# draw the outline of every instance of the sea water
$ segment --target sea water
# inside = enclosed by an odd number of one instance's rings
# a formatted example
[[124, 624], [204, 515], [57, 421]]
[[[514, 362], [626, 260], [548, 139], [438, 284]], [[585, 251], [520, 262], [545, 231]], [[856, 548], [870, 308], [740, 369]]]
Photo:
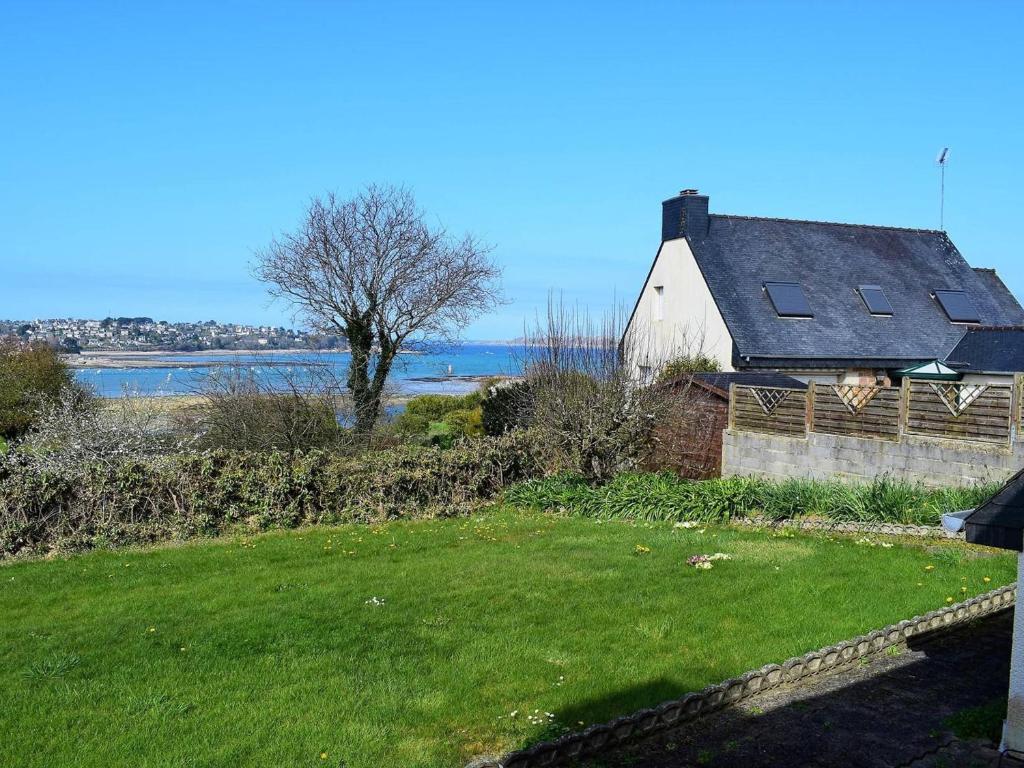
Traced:
[[[313, 385], [322, 370], [343, 385], [350, 360], [348, 352], [309, 352], [293, 351], [249, 353], [243, 351], [212, 354], [168, 353], [145, 358], [161, 365], [126, 368], [83, 368], [75, 370], [77, 379], [101, 397], [119, 397], [126, 393], [136, 396], [158, 396], [191, 394], [202, 391], [209, 376], [218, 372], [233, 374], [253, 374], [276, 388], [287, 389], [291, 383]], [[410, 396], [421, 394], [460, 394], [476, 389], [478, 382], [460, 377], [504, 376], [519, 374], [522, 356], [520, 349], [510, 344], [465, 343], [460, 345], [438, 346], [421, 352], [398, 355], [391, 373], [392, 387], [397, 395]]]

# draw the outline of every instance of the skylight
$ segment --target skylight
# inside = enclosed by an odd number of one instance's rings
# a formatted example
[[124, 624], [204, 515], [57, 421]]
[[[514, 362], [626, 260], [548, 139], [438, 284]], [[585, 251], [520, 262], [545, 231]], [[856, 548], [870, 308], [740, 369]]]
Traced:
[[882, 288], [877, 285], [860, 285], [858, 290], [871, 315], [888, 316], [893, 315], [893, 309]]
[[980, 316], [974, 304], [963, 290], [934, 290], [934, 295], [951, 321], [957, 323], [975, 323], [980, 322]]
[[779, 317], [796, 318], [810, 318], [814, 316], [800, 285], [792, 282], [767, 282], [763, 285]]

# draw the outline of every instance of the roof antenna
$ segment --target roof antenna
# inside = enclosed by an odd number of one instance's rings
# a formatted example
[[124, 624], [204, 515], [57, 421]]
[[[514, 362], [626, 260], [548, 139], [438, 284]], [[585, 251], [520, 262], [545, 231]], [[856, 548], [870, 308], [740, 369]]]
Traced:
[[944, 147], [939, 153], [936, 159], [936, 162], [940, 169], [940, 231], [944, 231], [944, 181], [946, 165], [947, 165], [950, 151], [948, 147]]

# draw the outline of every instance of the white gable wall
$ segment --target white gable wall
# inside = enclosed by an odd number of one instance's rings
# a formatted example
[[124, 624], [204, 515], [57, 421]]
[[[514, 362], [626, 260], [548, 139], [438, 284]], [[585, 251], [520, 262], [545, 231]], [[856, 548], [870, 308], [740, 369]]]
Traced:
[[[679, 238], [663, 242], [626, 333], [627, 351], [638, 371], [641, 366], [648, 366], [653, 373], [666, 362], [680, 356], [701, 353], [716, 359], [724, 371], [732, 371], [732, 339], [685, 238]], [[660, 313], [655, 288], [663, 287]]]

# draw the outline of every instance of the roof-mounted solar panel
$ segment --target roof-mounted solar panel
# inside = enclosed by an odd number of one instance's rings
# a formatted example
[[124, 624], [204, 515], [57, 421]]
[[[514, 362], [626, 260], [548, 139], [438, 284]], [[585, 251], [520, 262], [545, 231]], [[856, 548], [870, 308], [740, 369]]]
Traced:
[[780, 317], [791, 318], [810, 318], [814, 316], [800, 285], [792, 282], [765, 282], [764, 287], [774, 308]]
[[887, 316], [893, 315], [893, 309], [882, 288], [877, 285], [862, 285], [857, 288], [861, 297], [869, 311], [872, 315]]
[[933, 294], [951, 321], [958, 323], [980, 323], [980, 315], [971, 298], [962, 290], [935, 290]]

